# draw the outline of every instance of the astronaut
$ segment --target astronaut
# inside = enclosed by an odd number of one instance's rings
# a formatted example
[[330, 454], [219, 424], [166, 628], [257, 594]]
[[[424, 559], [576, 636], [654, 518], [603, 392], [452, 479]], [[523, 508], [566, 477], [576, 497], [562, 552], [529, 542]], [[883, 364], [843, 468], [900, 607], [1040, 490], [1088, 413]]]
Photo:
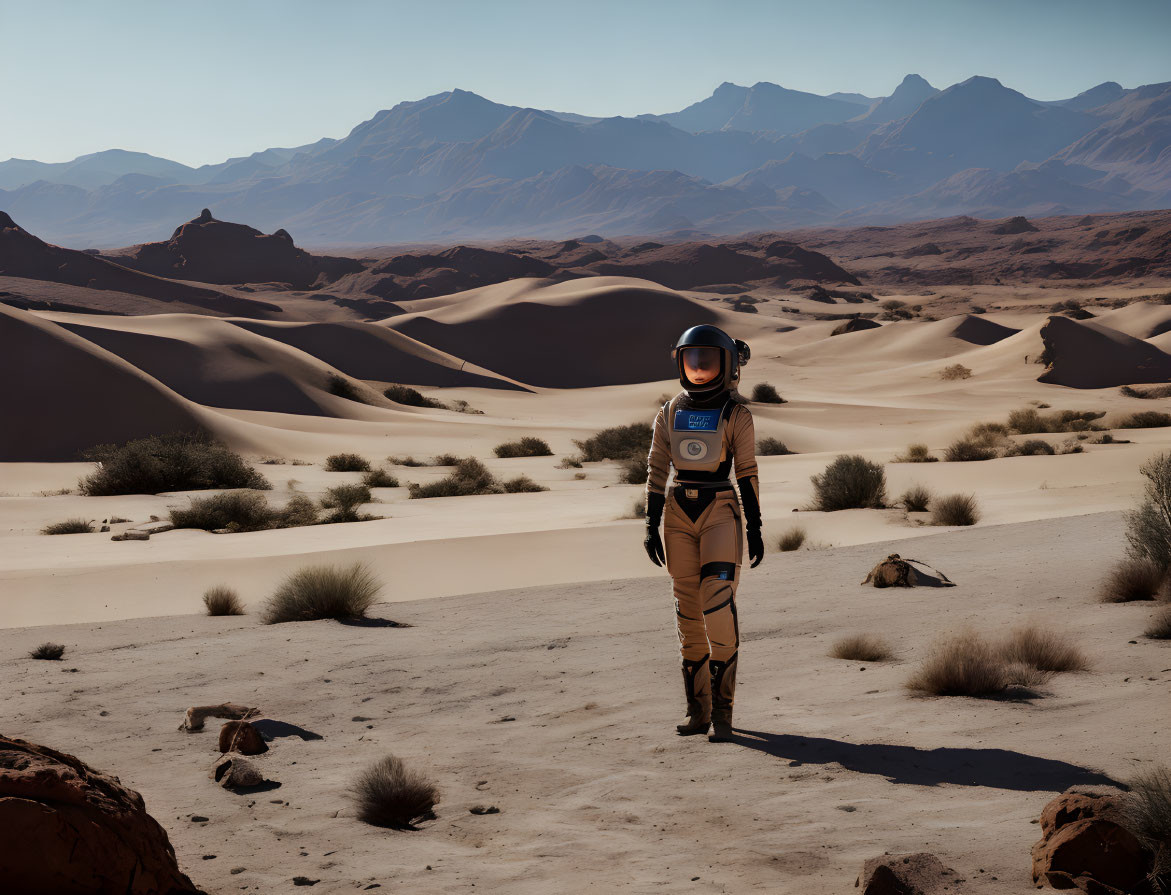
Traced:
[[[753, 419], [746, 400], [737, 391], [740, 368], [750, 358], [749, 346], [711, 325], [698, 325], [684, 331], [673, 351], [683, 391], [664, 405], [656, 416], [648, 459], [645, 549], [655, 565], [665, 565], [672, 578], [687, 709], [687, 719], [675, 728], [681, 736], [704, 734], [711, 728], [710, 742], [723, 742], [732, 739], [732, 719], [739, 638], [736, 595], [744, 547], [740, 518], [743, 511], [749, 555], [753, 569], [764, 559]], [[729, 478], [734, 463], [740, 500]], [[670, 491], [665, 490], [672, 465], [676, 473]], [[658, 533], [665, 507], [664, 538]]]

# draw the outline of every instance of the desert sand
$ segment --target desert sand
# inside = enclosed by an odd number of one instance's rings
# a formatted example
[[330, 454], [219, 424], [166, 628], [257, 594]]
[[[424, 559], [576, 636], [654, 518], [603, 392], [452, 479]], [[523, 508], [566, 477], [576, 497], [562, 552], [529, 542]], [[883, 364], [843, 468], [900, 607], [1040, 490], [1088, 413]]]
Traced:
[[[885, 852], [934, 851], [964, 879], [960, 892], [1031, 892], [1028, 852], [1042, 806], [1066, 787], [1123, 780], [1161, 757], [1170, 658], [1166, 644], [1141, 638], [1150, 605], [1101, 606], [1094, 589], [1124, 548], [1122, 515], [1141, 492], [1140, 463], [1171, 447], [1171, 428], [1113, 429], [1128, 414], [1167, 407], [1118, 390], [1171, 379], [1171, 305], [1161, 303], [1167, 280], [887, 287], [834, 312], [865, 311], [882, 326], [833, 336], [841, 321], [814, 292], [761, 283], [748, 290], [755, 313], [733, 310], [725, 294], [608, 275], [564, 280], [526, 277], [446, 295], [398, 300], [394, 314], [364, 318], [289, 292], [261, 292], [287, 309], [276, 317], [256, 311], [246, 291], [188, 285], [179, 313], [118, 305], [128, 293], [72, 286], [111, 308], [0, 305], [5, 418], [0, 471], [0, 683], [6, 695], [4, 732], [70, 752], [137, 789], [170, 836], [184, 871], [209, 892], [289, 890], [296, 875], [318, 880], [316, 892], [409, 888], [414, 891], [846, 892], [866, 859]], [[631, 515], [644, 486], [621, 484], [616, 461], [558, 467], [582, 439], [607, 426], [648, 421], [677, 386], [667, 349], [685, 326], [710, 320], [753, 347], [742, 389], [771, 382], [787, 403], [752, 405], [758, 438], [780, 438], [795, 454], [759, 457], [767, 558], [741, 585], [742, 654], [734, 744], [674, 737], [682, 709], [669, 578], [642, 553], [642, 522]], [[328, 454], [355, 451], [407, 482], [431, 482], [450, 469], [395, 466], [388, 457], [479, 456], [499, 476], [529, 475], [549, 491], [409, 501], [405, 487], [374, 489], [373, 521], [222, 535], [182, 529], [115, 544], [110, 537], [203, 493], [81, 497], [79, 449], [159, 431], [203, 427], [251, 460], [272, 484], [272, 505], [361, 477], [322, 468]], [[997, 636], [1027, 622], [1065, 632], [1089, 655], [1092, 670], [1056, 677], [1030, 699], [914, 698], [903, 683], [937, 637], [970, 625]], [[264, 627], [255, 617], [207, 618], [199, 600], [210, 585], [232, 585], [254, 614], [284, 576], [306, 564], [366, 562], [385, 585], [372, 616], [411, 627], [318, 621]], [[972, 426], [1036, 405], [1100, 412], [1120, 444], [1080, 443], [1082, 452], [963, 462], [894, 463], [912, 442], [936, 454]], [[911, 484], [976, 495], [982, 516], [972, 529], [934, 527], [902, 508], [812, 512], [810, 479], [843, 451], [884, 463], [891, 503]], [[281, 787], [245, 798], [208, 781], [216, 734], [176, 731], [187, 706], [228, 700], [260, 707], [264, 716], [316, 735], [277, 737], [258, 763]], [[435, 819], [408, 833], [358, 823], [345, 789], [359, 770], [390, 751], [429, 774], [443, 792]], [[938, 566], [958, 587], [890, 592], [858, 586], [874, 562], [894, 550]], [[889, 638], [897, 658], [868, 666], [826, 656], [834, 639], [863, 630]], [[381, 395], [394, 382], [478, 412], [402, 406]], [[45, 537], [40, 528], [63, 519], [117, 517], [111, 532]], [[493, 447], [529, 434], [548, 440], [554, 456], [496, 459]], [[802, 551], [779, 553], [777, 536], [797, 523], [810, 534]], [[67, 645], [62, 662], [32, 662], [26, 653], [44, 640]], [[879, 305], [895, 296], [920, 307], [910, 319], [884, 320]], [[1092, 321], [1054, 314], [1050, 306], [1074, 297], [1093, 309]], [[330, 375], [349, 382], [360, 402], [330, 392]], [[971, 376], [948, 381], [940, 370], [957, 363]], [[1070, 434], [1028, 436], [1069, 447]]]

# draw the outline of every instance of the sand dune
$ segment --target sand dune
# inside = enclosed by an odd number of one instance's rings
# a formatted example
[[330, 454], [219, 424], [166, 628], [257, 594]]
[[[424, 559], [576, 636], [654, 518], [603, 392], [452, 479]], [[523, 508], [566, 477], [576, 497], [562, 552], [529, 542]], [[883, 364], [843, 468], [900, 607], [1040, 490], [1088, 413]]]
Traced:
[[1171, 380], [1171, 357], [1153, 345], [1111, 328], [1091, 322], [1078, 322], [1065, 317], [1052, 316], [1040, 330], [1049, 359], [1049, 367], [1041, 377], [1041, 381], [1077, 388], [1102, 388], [1132, 383], [1165, 382]]
[[1171, 331], [1171, 304], [1152, 302], [1136, 302], [1114, 310], [1108, 311], [1096, 317], [1093, 322], [1106, 326], [1139, 339], [1147, 339]]
[[978, 315], [961, 315], [931, 322], [901, 321], [886, 324], [880, 327], [851, 332], [803, 345], [787, 353], [783, 358], [790, 363], [835, 363], [846, 357], [880, 359], [899, 358], [906, 362], [942, 359], [969, 350], [974, 346], [992, 345], [1016, 334], [1017, 330]]

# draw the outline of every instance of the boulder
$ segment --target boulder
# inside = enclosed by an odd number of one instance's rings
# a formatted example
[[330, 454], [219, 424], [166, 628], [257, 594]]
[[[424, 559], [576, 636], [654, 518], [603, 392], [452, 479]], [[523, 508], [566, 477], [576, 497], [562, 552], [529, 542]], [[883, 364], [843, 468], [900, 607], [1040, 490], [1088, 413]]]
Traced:
[[117, 777], [100, 773], [73, 756], [21, 740], [0, 736], [0, 830], [4, 830], [0, 858], [0, 875], [4, 892], [25, 895], [86, 895], [99, 892], [115, 892], [126, 895], [204, 895], [178, 867], [175, 854], [164, 829], [147, 813], [140, 794], [121, 785]]
[[1040, 820], [1043, 837], [1032, 847], [1032, 871], [1034, 884], [1039, 887], [1047, 884], [1056, 889], [1078, 889], [1091, 895], [1118, 895], [1147, 892], [1145, 880], [1151, 865], [1151, 857], [1124, 825], [1120, 796], [1112, 794], [1093, 794], [1081, 792], [1066, 792], [1044, 807]]
[[241, 789], [260, 786], [268, 782], [255, 764], [235, 755], [223, 755], [213, 767], [209, 775], [213, 779], [226, 789]]
[[245, 720], [233, 720], [225, 723], [221, 729], [219, 736], [219, 749], [221, 753], [238, 752], [244, 755], [250, 755], [261, 754], [268, 751], [268, 747], [257, 728]]
[[854, 886], [861, 889], [862, 895], [935, 895], [939, 893], [959, 893], [957, 872], [946, 866], [935, 856], [929, 853], [912, 853], [914, 854], [885, 855], [867, 860]]
[[189, 707], [186, 711], [184, 720], [178, 729], [190, 732], [199, 731], [203, 729], [206, 718], [211, 717], [235, 719], [242, 719], [258, 713], [256, 708], [226, 702], [221, 704]]

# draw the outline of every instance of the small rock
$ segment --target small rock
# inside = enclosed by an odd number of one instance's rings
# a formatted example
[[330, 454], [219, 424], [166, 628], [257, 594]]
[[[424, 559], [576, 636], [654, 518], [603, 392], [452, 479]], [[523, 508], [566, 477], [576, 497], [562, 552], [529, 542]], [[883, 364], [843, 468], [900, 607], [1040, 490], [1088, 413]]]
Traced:
[[230, 870], [230, 874], [235, 875], [244, 872], [246, 868], [242, 867], [235, 867]]
[[261, 754], [268, 751], [268, 747], [256, 727], [248, 721], [242, 720], [233, 720], [225, 723], [221, 729], [219, 737], [219, 748], [221, 753], [238, 752], [244, 755], [252, 755]]
[[293, 884], [297, 886], [313, 886], [321, 881], [318, 879], [312, 879], [302, 876], [297, 876], [293, 878]]
[[108, 532], [111, 530], [109, 525], [102, 525], [99, 530], [100, 533]]
[[208, 822], [209, 818], [205, 816], [199, 815], [190, 815], [190, 821], [194, 823]]
[[215, 765], [208, 776], [220, 783], [224, 789], [238, 789], [259, 786], [267, 782], [260, 770], [250, 761], [235, 755], [224, 755]]
[[865, 864], [861, 875], [854, 885], [861, 890], [862, 895], [930, 895], [953, 891], [944, 884], [944, 878], [956, 879], [955, 871], [948, 868], [934, 855], [925, 853], [886, 855], [870, 859]]
[[122, 541], [131, 540], [142, 541], [149, 540], [149, 532], [129, 530], [120, 534], [116, 534], [111, 537], [111, 541]]
[[481, 805], [477, 805], [469, 808], [469, 812], [474, 815], [481, 815], [496, 814], [500, 813], [500, 809], [496, 806], [492, 805], [487, 806]]

